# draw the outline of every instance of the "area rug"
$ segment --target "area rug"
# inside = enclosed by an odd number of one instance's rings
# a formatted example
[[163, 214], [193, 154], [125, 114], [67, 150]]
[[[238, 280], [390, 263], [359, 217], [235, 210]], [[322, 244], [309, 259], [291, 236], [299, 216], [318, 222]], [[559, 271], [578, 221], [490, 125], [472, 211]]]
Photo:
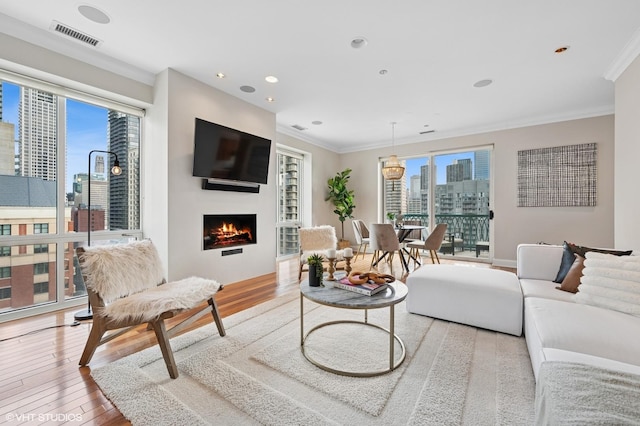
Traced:
[[[406, 345], [406, 359], [395, 371], [381, 376], [366, 378], [341, 376], [321, 370], [305, 359], [300, 350], [300, 299], [296, 291], [224, 319], [227, 335], [221, 338], [212, 324], [171, 339], [180, 375], [176, 380], [170, 379], [159, 349], [155, 346], [92, 371], [92, 376], [104, 393], [134, 425], [255, 425], [336, 425], [460, 425], [525, 425], [533, 423], [535, 383], [524, 339], [408, 313], [403, 303], [396, 306], [395, 324], [396, 333]], [[338, 324], [318, 329], [307, 338], [305, 345], [307, 353], [323, 364], [352, 371], [368, 371], [382, 369], [389, 364], [389, 337], [382, 330], [358, 324]], [[320, 323], [337, 320], [363, 320], [363, 311], [325, 307], [304, 300], [304, 332]], [[389, 324], [389, 309], [369, 310], [369, 321], [386, 328]], [[401, 355], [400, 344], [394, 342], [395, 361]]]

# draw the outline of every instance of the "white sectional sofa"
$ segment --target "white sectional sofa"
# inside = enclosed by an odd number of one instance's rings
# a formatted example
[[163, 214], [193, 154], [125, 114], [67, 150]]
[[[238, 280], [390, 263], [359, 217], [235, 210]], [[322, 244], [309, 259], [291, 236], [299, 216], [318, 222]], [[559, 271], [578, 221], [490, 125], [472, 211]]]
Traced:
[[524, 299], [524, 332], [536, 381], [542, 364], [546, 361], [562, 361], [580, 363], [627, 373], [640, 374], [640, 317], [618, 311], [576, 302], [574, 294], [555, 288], [560, 285], [554, 282], [559, 269], [563, 252], [563, 246], [536, 244], [520, 244], [517, 249], [517, 274], [520, 281]]

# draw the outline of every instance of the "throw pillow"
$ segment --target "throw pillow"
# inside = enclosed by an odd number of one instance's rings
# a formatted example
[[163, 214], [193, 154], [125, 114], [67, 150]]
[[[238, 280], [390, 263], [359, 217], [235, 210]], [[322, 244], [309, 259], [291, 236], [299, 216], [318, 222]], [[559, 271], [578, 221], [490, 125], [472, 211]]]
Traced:
[[633, 250], [624, 251], [605, 249], [589, 248], [591, 247], [579, 246], [565, 241], [563, 245], [563, 255], [560, 267], [556, 277], [553, 282], [561, 284], [569, 271], [575, 260], [575, 254], [585, 257], [586, 253], [591, 251], [600, 253], [609, 254], [620, 256], [627, 256], [632, 254]]
[[557, 286], [556, 289], [572, 293], [576, 293], [580, 290], [577, 289], [581, 282], [581, 278], [583, 274], [584, 264], [585, 258], [575, 253], [574, 258], [574, 262], [570, 269], [563, 280], [560, 286]]

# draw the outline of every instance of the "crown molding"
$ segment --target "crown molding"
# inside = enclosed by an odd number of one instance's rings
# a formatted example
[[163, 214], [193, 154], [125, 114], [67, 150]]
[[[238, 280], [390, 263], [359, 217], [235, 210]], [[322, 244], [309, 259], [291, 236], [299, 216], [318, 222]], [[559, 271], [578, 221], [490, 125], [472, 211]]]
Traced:
[[640, 54], [640, 28], [638, 28], [622, 50], [614, 60], [604, 74], [603, 77], [608, 80], [615, 82], [626, 69]]

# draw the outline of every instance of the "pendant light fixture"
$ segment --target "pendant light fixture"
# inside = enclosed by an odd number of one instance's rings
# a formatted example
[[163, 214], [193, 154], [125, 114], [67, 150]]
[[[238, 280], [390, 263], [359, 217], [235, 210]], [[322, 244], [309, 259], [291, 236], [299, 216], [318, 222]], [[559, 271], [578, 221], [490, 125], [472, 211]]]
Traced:
[[391, 122], [392, 128], [392, 154], [389, 158], [385, 163], [385, 165], [382, 169], [382, 173], [385, 179], [392, 181], [392, 191], [395, 191], [395, 181], [399, 180], [403, 177], [405, 169], [399, 162], [397, 157], [394, 153], [395, 149], [395, 126], [396, 122]]

